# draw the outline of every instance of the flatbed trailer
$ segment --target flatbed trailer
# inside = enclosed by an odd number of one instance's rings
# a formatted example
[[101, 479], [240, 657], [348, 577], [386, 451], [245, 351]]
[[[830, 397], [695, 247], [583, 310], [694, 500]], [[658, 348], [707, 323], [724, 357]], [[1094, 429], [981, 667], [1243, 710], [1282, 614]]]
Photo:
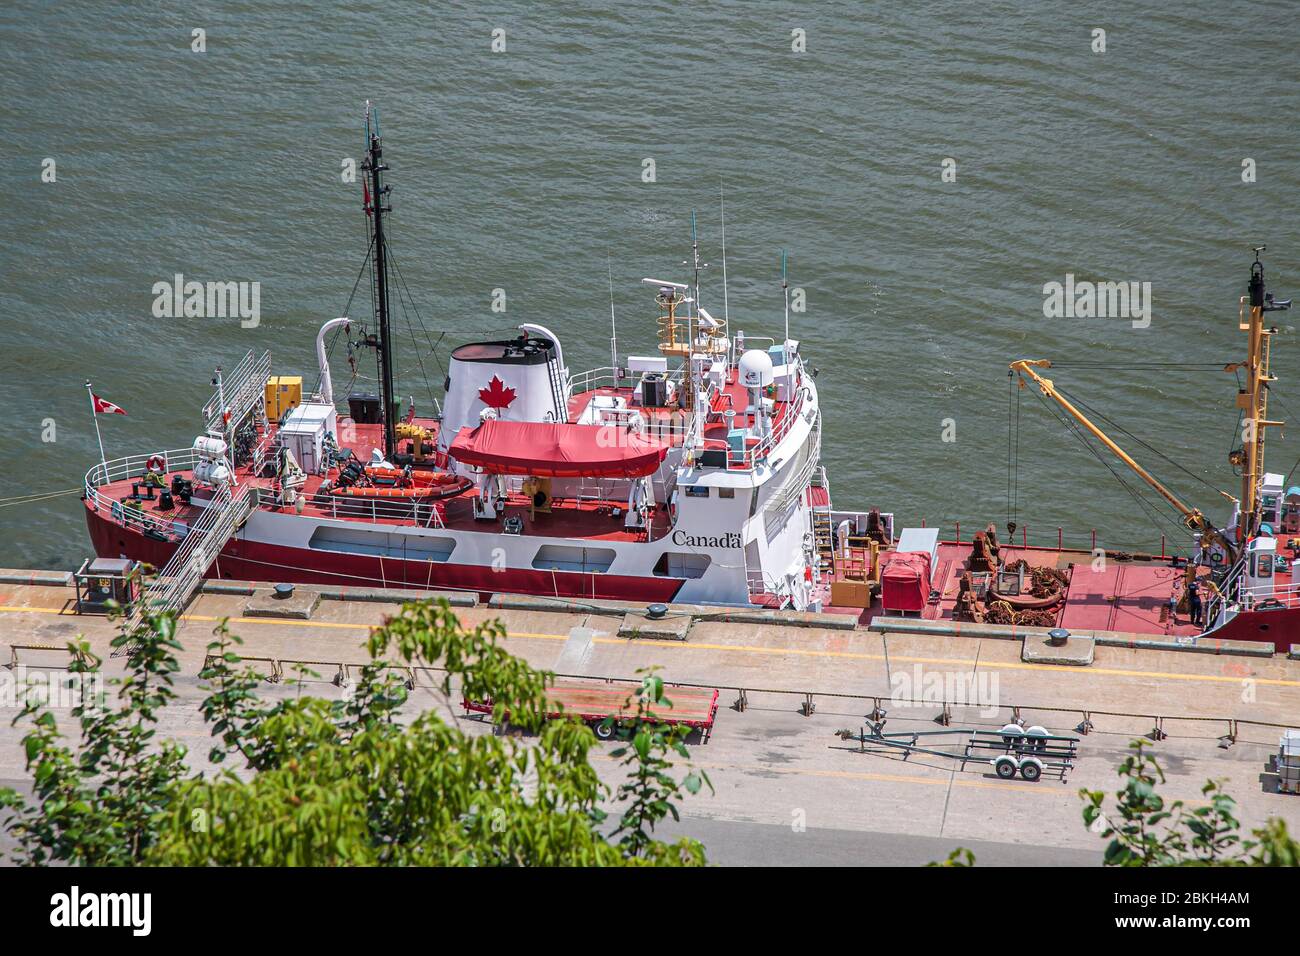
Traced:
[[[633, 681], [620, 682], [600, 680], [585, 681], [565, 680], [547, 689], [546, 696], [549, 707], [545, 719], [576, 718], [592, 726], [597, 737], [605, 741], [614, 737], [618, 723], [629, 721], [637, 715], [636, 691], [640, 683]], [[716, 715], [719, 696], [718, 689], [665, 684], [664, 695], [673, 706], [650, 710], [652, 717], [662, 724], [685, 726], [699, 731], [704, 742], [708, 740]], [[492, 698], [476, 701], [464, 698], [462, 703], [467, 712], [491, 714], [493, 709]]]
[[[835, 735], [846, 741], [857, 741], [865, 753], [868, 744], [901, 750], [905, 759], [915, 753], [958, 761], [962, 770], [972, 761], [991, 764], [1000, 779], [1012, 779], [1018, 772], [1026, 781], [1035, 782], [1047, 771], [1065, 781], [1077, 758], [1079, 737], [1053, 735], [1040, 725], [1025, 728], [1018, 724], [1007, 724], [999, 730], [961, 729], [883, 733], [884, 721], [868, 721], [868, 727], [855, 734], [850, 730], [838, 730]], [[927, 746], [932, 742], [938, 745], [963, 746], [962, 752], [939, 749], [935, 746]]]

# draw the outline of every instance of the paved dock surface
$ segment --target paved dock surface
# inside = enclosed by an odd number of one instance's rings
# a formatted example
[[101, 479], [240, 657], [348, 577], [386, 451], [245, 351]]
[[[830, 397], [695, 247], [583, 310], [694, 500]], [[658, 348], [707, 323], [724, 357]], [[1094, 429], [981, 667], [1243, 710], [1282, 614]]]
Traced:
[[[499, 617], [508, 629], [507, 647], [533, 665], [576, 676], [630, 678], [641, 668], [657, 664], [666, 680], [724, 687], [713, 736], [690, 747], [695, 764], [707, 770], [717, 792], [687, 799], [679, 831], [701, 837], [717, 862], [732, 864], [911, 865], [944, 858], [953, 846], [969, 846], [988, 865], [1099, 863], [1102, 840], [1082, 826], [1079, 787], [1115, 790], [1116, 770], [1131, 739], [1152, 731], [1157, 716], [1167, 737], [1154, 745], [1169, 776], [1164, 795], [1195, 802], [1206, 778], [1225, 779], [1247, 828], [1279, 815], [1300, 832], [1300, 798], [1279, 794], [1267, 767], [1281, 731], [1228, 720], [1300, 724], [1300, 662], [1099, 646], [1090, 667], [1024, 664], [1016, 641], [697, 621], [685, 641], [618, 637], [620, 618], [583, 611], [501, 610], [477, 607], [457, 610], [466, 623]], [[181, 624], [180, 701], [164, 714], [161, 732], [186, 744], [197, 767], [205, 760], [209, 735], [196, 706], [203, 696], [197, 677], [214, 624], [228, 616], [249, 657], [274, 658], [288, 673], [296, 660], [318, 661], [310, 691], [329, 698], [342, 695], [331, 680], [340, 665], [364, 664], [366, 633], [396, 605], [324, 600], [308, 620], [243, 617], [247, 596], [204, 593], [192, 603]], [[858, 729], [878, 696], [888, 711], [888, 731], [935, 730], [945, 684], [978, 695], [952, 712], [953, 726], [999, 727], [1019, 705], [1026, 724], [1042, 724], [1054, 733], [1072, 733], [1087, 711], [1093, 724], [1069, 780], [999, 781], [990, 767], [889, 751], [864, 753], [833, 735], [840, 728]], [[82, 633], [113, 675], [122, 665], [108, 655], [113, 628], [102, 618], [72, 614], [70, 590], [56, 587], [0, 585], [0, 663], [8, 663], [12, 644], [62, 645]], [[411, 707], [436, 707], [473, 732], [489, 732], [485, 723], [434, 691], [430, 674], [419, 674]], [[21, 731], [0, 720], [0, 784], [24, 784]], [[19, 649], [19, 661], [30, 667], [62, 667], [64, 651]], [[593, 761], [607, 783], [617, 780], [617, 767], [600, 744]], [[890, 697], [925, 697], [936, 702], [906, 706]], [[1223, 750], [1219, 738], [1235, 729], [1238, 742]], [[293, 692], [268, 682], [267, 695]], [[809, 693], [815, 708], [809, 716], [801, 711]]]

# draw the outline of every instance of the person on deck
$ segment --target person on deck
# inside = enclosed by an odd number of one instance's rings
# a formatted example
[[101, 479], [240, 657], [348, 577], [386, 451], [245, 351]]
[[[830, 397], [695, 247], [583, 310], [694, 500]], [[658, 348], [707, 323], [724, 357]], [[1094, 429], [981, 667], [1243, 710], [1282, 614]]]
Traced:
[[1197, 582], [1193, 579], [1188, 585], [1188, 605], [1191, 623], [1197, 626], [1201, 626], [1202, 622], [1203, 606]]

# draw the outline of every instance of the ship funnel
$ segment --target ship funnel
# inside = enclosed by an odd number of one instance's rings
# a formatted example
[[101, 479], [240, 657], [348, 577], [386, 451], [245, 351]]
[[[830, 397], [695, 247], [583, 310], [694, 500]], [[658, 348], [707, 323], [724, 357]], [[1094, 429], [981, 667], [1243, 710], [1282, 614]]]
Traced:
[[502, 421], [567, 422], [567, 382], [558, 341], [538, 325], [521, 326], [525, 334], [515, 339], [477, 342], [460, 346], [452, 351], [449, 362], [442, 422], [438, 435], [438, 450], [445, 453], [462, 427], [475, 428], [481, 423], [481, 412], [490, 408]]

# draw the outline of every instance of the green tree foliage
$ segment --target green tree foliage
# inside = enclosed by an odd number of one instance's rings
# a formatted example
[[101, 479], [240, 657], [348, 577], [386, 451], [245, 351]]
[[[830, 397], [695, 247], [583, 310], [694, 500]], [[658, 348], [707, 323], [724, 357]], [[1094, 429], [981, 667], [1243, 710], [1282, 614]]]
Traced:
[[618, 730], [625, 744], [610, 753], [628, 770], [626, 780], [617, 788], [616, 802], [626, 805], [613, 834], [626, 855], [641, 858], [657, 853], [653, 832], [656, 825], [670, 815], [676, 820], [680, 819], [676, 803], [685, 791], [696, 795], [704, 784], [712, 791], [711, 781], [703, 771], [692, 770], [679, 780], [672, 775], [673, 766], [668, 756], [672, 751], [689, 761], [689, 755], [684, 742], [690, 729], [679, 725], [667, 725], [652, 719], [652, 712], [661, 712], [671, 707], [671, 701], [666, 697], [663, 680], [652, 670], [637, 672], [644, 677], [636, 698], [637, 710], [636, 720]]
[[[1270, 817], [1261, 828], [1251, 831], [1252, 839], [1242, 837], [1235, 800], [1223, 790], [1220, 781], [1207, 781], [1202, 788], [1205, 804], [1190, 809], [1180, 799], [1169, 803], [1155, 789], [1167, 779], [1147, 740], [1139, 739], [1130, 742], [1130, 752], [1117, 771], [1124, 783], [1115, 795], [1113, 812], [1105, 810], [1105, 791], [1079, 790], [1084, 801], [1083, 822], [1108, 840], [1103, 862], [1105, 866], [1300, 866], [1300, 844], [1290, 836], [1284, 820]], [[959, 846], [942, 862], [931, 862], [929, 866], [966, 867], [975, 865], [974, 853]]]
[[1113, 811], [1104, 809], [1105, 792], [1082, 789], [1084, 822], [1108, 840], [1104, 860], [1106, 866], [1296, 866], [1300, 848], [1280, 818], [1270, 818], [1262, 828], [1252, 831], [1253, 839], [1242, 836], [1235, 799], [1223, 791], [1220, 781], [1207, 781], [1202, 788], [1205, 804], [1191, 808], [1179, 799], [1168, 803], [1157, 791], [1157, 786], [1165, 783], [1165, 775], [1147, 741], [1139, 739], [1130, 743], [1131, 752], [1117, 770], [1124, 784], [1115, 795]]
[[[693, 794], [707, 778], [693, 771], [676, 781], [668, 754], [689, 757], [680, 733], [649, 718], [670, 705], [659, 677], [648, 674], [635, 694], [635, 707], [619, 731], [626, 743], [612, 754], [629, 772], [612, 797], [622, 811], [611, 834], [602, 808], [610, 794], [588, 760], [595, 735], [577, 720], [545, 720], [549, 674], [533, 669], [500, 646], [505, 629], [495, 620], [466, 629], [443, 601], [409, 603], [370, 636], [370, 657], [343, 701], [305, 695], [268, 702], [257, 694], [262, 679], [245, 665], [224, 622], [216, 630], [201, 677], [206, 681], [202, 711], [214, 737], [206, 773], [186, 770], [184, 748], [155, 736], [159, 713], [175, 697], [171, 679], [178, 669], [174, 617], [146, 612], [135, 630], [123, 629], [113, 646], [131, 648], [114, 707], [87, 705], [72, 710], [80, 725], [79, 747], [63, 742], [52, 713], [42, 704], [29, 705], [17, 719], [31, 722], [23, 743], [35, 787], [31, 805], [13, 790], [0, 791], [0, 812], [18, 847], [16, 861], [35, 865], [55, 861], [95, 865], [703, 865], [704, 848], [687, 838], [671, 844], [652, 838], [655, 825], [676, 809], [683, 790]], [[440, 692], [449, 703], [453, 689], [472, 699], [493, 701], [492, 723], [520, 728], [526, 736], [468, 734], [435, 713], [405, 714], [410, 668], [441, 667]], [[83, 642], [75, 646], [75, 670], [97, 674], [100, 664]]]
[[954, 868], [967, 868], [975, 866], [975, 857], [973, 851], [963, 847], [956, 847], [944, 861], [925, 864], [929, 867]]

